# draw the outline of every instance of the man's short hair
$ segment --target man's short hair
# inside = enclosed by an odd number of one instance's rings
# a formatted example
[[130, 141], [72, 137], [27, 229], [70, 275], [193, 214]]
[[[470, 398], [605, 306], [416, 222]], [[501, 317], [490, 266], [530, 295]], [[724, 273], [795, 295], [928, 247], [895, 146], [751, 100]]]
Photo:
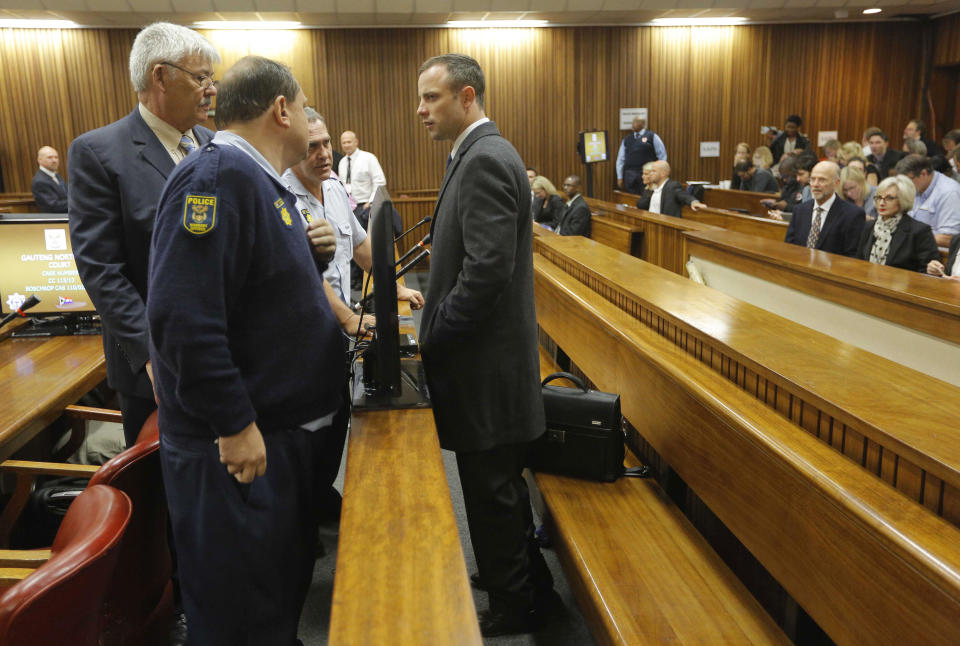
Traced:
[[932, 165], [928, 157], [917, 154], [910, 154], [899, 161], [896, 165], [895, 170], [897, 174], [904, 174], [910, 176], [917, 176], [924, 170], [931, 174], [933, 170]]
[[322, 123], [326, 126], [326, 122], [324, 117], [317, 112], [314, 108], [309, 107], [305, 107], [304, 111], [307, 119], [308, 124], [313, 123], [318, 121]]
[[926, 144], [921, 139], [908, 139], [904, 141], [904, 147], [908, 154], [917, 154], [926, 156], [928, 152]]
[[926, 132], [926, 127], [924, 121], [919, 119], [911, 119], [909, 123], [913, 123], [916, 129], [919, 133], [921, 137], [925, 136]]
[[946, 133], [943, 138], [943, 142], [949, 140], [956, 144], [960, 144], [960, 129], [953, 129]]
[[805, 152], [796, 156], [795, 165], [795, 170], [803, 170], [811, 173], [813, 168], [819, 161], [816, 155], [811, 152]]
[[803, 119], [798, 115], [789, 115], [784, 123], [793, 123], [799, 127], [803, 125]]
[[527, 168], [526, 166], [526, 171], [532, 171], [535, 173], [534, 174], [539, 176], [539, 172], [538, 171], [535, 167], [529, 166]]
[[778, 167], [781, 175], [793, 175], [796, 171], [796, 164], [798, 157], [795, 155], [789, 155], [781, 161]]
[[[219, 63], [221, 59], [214, 47], [202, 36], [195, 31], [182, 26], [164, 22], [159, 22], [150, 25], [141, 30], [136, 37], [130, 52], [129, 65], [130, 78], [135, 92], [146, 91], [154, 67], [157, 63], [164, 62], [176, 63], [189, 56], [197, 56], [209, 63]], [[174, 75], [179, 70], [173, 69]]]
[[747, 172], [754, 167], [753, 161], [750, 159], [744, 159], [737, 162], [734, 167], [734, 172], [739, 173], [743, 172]]
[[290, 102], [295, 101], [300, 91], [300, 86], [286, 65], [263, 57], [255, 56], [246, 56], [236, 63], [227, 74], [221, 83], [218, 92], [215, 122], [218, 129], [225, 129], [230, 123], [247, 122], [257, 118], [272, 106], [277, 97], [283, 96]]
[[888, 137], [886, 133], [881, 129], [877, 127], [869, 127], [864, 133], [864, 139], [867, 140], [874, 136], [880, 136], [883, 141], [888, 141]]
[[484, 108], [485, 83], [483, 71], [476, 60], [466, 55], [450, 53], [432, 57], [423, 63], [418, 70], [418, 76], [434, 66], [443, 65], [448, 73], [451, 89], [457, 92], [469, 85], [474, 88], [477, 105], [482, 109]]

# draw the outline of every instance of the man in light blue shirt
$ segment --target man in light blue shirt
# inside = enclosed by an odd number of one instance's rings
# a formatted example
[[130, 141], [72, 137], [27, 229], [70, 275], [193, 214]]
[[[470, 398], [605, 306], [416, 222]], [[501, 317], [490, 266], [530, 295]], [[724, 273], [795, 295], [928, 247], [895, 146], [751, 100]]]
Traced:
[[911, 154], [899, 161], [896, 166], [897, 173], [905, 175], [913, 181], [917, 193], [913, 210], [908, 214], [918, 221], [929, 225], [932, 229], [939, 246], [948, 247], [952, 237], [960, 232], [960, 183], [934, 170], [929, 158], [923, 155]]
[[643, 190], [642, 179], [642, 169], [645, 163], [659, 160], [666, 161], [667, 155], [664, 144], [657, 134], [645, 128], [646, 120], [636, 116], [632, 123], [633, 131], [623, 139], [619, 148], [616, 161], [617, 183], [619, 188], [631, 193], [641, 194]]
[[[332, 225], [337, 241], [337, 252], [323, 275], [325, 289], [332, 308], [342, 327], [353, 336], [360, 326], [374, 324], [373, 316], [365, 316], [363, 321], [350, 307], [350, 260], [354, 260], [366, 271], [370, 271], [372, 260], [369, 239], [350, 207], [348, 195], [342, 183], [332, 172], [332, 152], [330, 136], [324, 119], [313, 109], [305, 108], [308, 122], [309, 150], [307, 157], [284, 173], [283, 180], [297, 199], [297, 209], [309, 235], [313, 229], [313, 221], [326, 220]], [[398, 285], [398, 299], [410, 301], [413, 310], [423, 306], [423, 296], [417, 291]]]

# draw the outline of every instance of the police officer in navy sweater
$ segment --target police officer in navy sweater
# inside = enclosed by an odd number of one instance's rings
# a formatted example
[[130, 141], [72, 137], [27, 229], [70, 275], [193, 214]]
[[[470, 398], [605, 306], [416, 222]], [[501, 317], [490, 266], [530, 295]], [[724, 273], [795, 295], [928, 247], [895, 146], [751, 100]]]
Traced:
[[147, 308], [151, 337], [151, 354], [160, 409], [161, 459], [191, 643], [213, 646], [294, 645], [301, 611], [311, 579], [317, 532], [321, 469], [331, 428], [343, 423], [347, 409], [342, 397], [346, 360], [342, 334], [324, 293], [320, 271], [337, 248], [331, 231], [328, 244], [312, 251], [295, 207], [295, 198], [285, 187], [279, 173], [304, 158], [308, 145], [304, 94], [287, 67], [262, 57], [244, 57], [226, 74], [220, 87], [216, 119], [219, 130], [213, 140], [181, 163], [171, 175], [160, 200], [153, 239]]
[[656, 161], [666, 161], [667, 155], [664, 144], [659, 136], [646, 128], [646, 120], [639, 117], [634, 117], [632, 124], [633, 131], [622, 140], [616, 160], [617, 183], [619, 188], [630, 193], [642, 194], [644, 190], [642, 178], [642, 169], [646, 163]]

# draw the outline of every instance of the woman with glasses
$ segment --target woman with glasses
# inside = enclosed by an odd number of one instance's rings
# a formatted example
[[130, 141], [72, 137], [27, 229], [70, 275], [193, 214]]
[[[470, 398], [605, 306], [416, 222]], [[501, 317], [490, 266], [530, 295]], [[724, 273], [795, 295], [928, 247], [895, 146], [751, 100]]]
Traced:
[[929, 262], [940, 257], [938, 246], [929, 225], [914, 220], [907, 213], [913, 206], [916, 190], [911, 180], [902, 174], [881, 180], [874, 197], [878, 216], [875, 222], [866, 226], [861, 237], [856, 257], [871, 262], [925, 273]]

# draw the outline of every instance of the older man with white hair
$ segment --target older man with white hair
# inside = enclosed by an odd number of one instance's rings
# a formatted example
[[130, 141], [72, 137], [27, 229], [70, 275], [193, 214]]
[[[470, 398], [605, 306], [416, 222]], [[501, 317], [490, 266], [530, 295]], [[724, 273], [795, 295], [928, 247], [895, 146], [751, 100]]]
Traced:
[[69, 172], [71, 187], [69, 205], [72, 244], [81, 278], [101, 317], [109, 385], [118, 392], [127, 442], [132, 445], [145, 419], [156, 409], [148, 351], [145, 310], [148, 258], [157, 202], [170, 172], [193, 150], [208, 143], [213, 132], [198, 125], [205, 120], [216, 90], [212, 66], [221, 59], [210, 43], [193, 30], [167, 23], [155, 23], [140, 31], [134, 42], [129, 58], [130, 78], [140, 103], [123, 119], [79, 136], [69, 148]]
[[864, 210], [853, 203], [838, 197], [837, 192], [840, 185], [839, 168], [835, 162], [824, 161], [815, 165], [810, 175], [809, 183], [813, 199], [804, 202], [794, 208], [793, 215], [785, 237], [785, 242], [810, 248], [852, 257], [856, 255], [861, 233], [866, 221]]

